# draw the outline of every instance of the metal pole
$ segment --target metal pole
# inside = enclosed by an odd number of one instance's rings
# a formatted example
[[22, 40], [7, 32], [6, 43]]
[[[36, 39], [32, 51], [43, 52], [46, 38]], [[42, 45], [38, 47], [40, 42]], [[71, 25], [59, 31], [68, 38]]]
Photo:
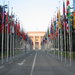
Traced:
[[69, 20], [68, 19], [69, 25], [69, 41], [70, 53], [70, 64], [71, 66], [71, 61], [72, 61], [71, 59], [72, 55], [71, 57], [72, 51], [71, 52], [72, 48], [72, 39], [71, 28], [71, 24]]
[[9, 38], [8, 31], [8, 27], [7, 30], [7, 62], [8, 62], [9, 50]]
[[11, 59], [11, 48], [12, 40], [12, 36], [10, 32], [10, 61]]
[[66, 25], [64, 23], [64, 43], [65, 55], [65, 65], [66, 63], [66, 52], [67, 54], [66, 49], [66, 28], [65, 27]]
[[62, 33], [62, 29], [60, 29], [60, 37], [61, 41], [60, 39], [61, 47], [61, 62], [62, 60], [63, 54], [62, 56], [63, 48], [63, 38]]
[[7, 30], [6, 29], [7, 29], [5, 25], [5, 33], [4, 39], [5, 43], [5, 56], [7, 53]]
[[60, 47], [59, 42], [59, 28], [58, 31], [58, 60], [59, 58], [59, 50], [60, 48], [59, 45]]
[[2, 30], [2, 50], [1, 55], [2, 63], [3, 65], [3, 46], [4, 42], [3, 44], [4, 40], [3, 42], [4, 38], [4, 27]]
[[14, 33], [13, 35], [13, 59], [14, 57]]
[[56, 42], [55, 31], [54, 34], [54, 55], [57, 55], [55, 54], [56, 50]]
[[[7, 61], [8, 63], [9, 51], [9, 39], [8, 28], [8, 23], [7, 25], [7, 29], [6, 27], [7, 31]], [[9, 14], [9, 1], [8, 3], [8, 16]], [[9, 21], [9, 16], [8, 19]]]
[[[2, 49], [1, 53], [2, 65], [3, 63], [3, 52], [4, 40], [4, 15], [5, 7], [3, 5], [2, 12]], [[4, 4], [5, 4], [5, 0], [4, 0]]]

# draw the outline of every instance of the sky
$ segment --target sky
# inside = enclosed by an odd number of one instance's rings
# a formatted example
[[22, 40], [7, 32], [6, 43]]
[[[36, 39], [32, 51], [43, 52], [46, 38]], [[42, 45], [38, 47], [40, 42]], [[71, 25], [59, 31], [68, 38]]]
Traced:
[[[23, 28], [23, 30], [27, 32], [34, 31], [47, 31], [47, 29], [50, 25], [51, 18], [55, 15], [56, 15], [57, 10], [57, 6], [58, 8], [60, 5], [61, 11], [62, 13], [62, 4], [63, 0], [6, 0], [0, 0], [0, 5], [3, 5], [4, 1], [5, 1], [5, 4], [8, 4], [8, 1], [9, 1], [9, 9], [11, 14], [11, 9], [13, 6], [13, 13], [15, 13], [15, 17], [19, 19], [17, 20], [19, 20], [21, 24], [21, 28]], [[72, 2], [72, 0], [70, 0], [71, 2], [71, 7], [73, 5]]]

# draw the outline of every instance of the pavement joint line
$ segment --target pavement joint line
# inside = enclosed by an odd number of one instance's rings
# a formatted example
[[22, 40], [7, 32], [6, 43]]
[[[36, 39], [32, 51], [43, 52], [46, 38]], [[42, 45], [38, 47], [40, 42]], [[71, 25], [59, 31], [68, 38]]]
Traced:
[[3, 69], [4, 67], [4, 65], [2, 65], [1, 67], [0, 65], [0, 69]]
[[23, 65], [26, 60], [24, 59], [22, 62], [18, 63], [17, 64], [21, 66], [22, 65]]
[[36, 52], [33, 62], [31, 70], [30, 75], [32, 75], [35, 65], [36, 58], [37, 56], [37, 52]]

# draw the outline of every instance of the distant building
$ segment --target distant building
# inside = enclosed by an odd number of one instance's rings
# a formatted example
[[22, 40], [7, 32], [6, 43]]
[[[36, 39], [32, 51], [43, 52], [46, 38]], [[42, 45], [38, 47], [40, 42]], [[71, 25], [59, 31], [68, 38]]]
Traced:
[[46, 32], [28, 32], [28, 36], [29, 36], [33, 43], [33, 49], [41, 49], [41, 43], [42, 39]]

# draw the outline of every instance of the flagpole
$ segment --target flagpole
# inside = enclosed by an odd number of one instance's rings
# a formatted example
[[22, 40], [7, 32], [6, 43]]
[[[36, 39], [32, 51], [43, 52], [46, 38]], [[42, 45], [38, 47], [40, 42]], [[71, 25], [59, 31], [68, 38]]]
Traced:
[[67, 54], [66, 49], [66, 28], [65, 27], [66, 25], [64, 20], [64, 43], [65, 55], [65, 65], [66, 63], [66, 52]]
[[9, 37], [8, 30], [8, 26], [7, 29], [7, 61], [8, 63], [9, 51]]
[[[56, 19], [54, 14], [54, 21], [53, 19], [54, 25], [54, 55], [56, 55], [56, 40], [55, 31], [56, 33], [55, 26], [55, 21]], [[55, 11], [55, 13], [56, 13], [56, 12]]]
[[59, 42], [59, 28], [58, 31], [58, 60], [59, 58], [59, 51], [60, 47]]
[[3, 46], [4, 42], [3, 44], [4, 34], [4, 27], [2, 30], [2, 52], [1, 53], [2, 63], [3, 65], [3, 51], [4, 53], [3, 49]]
[[60, 29], [60, 33], [61, 45], [61, 60], [62, 62], [62, 58], [63, 54], [62, 56], [63, 48], [63, 40], [62, 33], [62, 29]]
[[71, 61], [72, 61], [71, 59], [72, 55], [71, 57], [72, 51], [71, 52], [72, 48], [72, 28], [71, 19], [70, 15], [71, 16], [70, 8], [70, 4], [68, 0], [67, 5], [68, 13], [67, 14], [68, 20], [69, 32], [69, 45], [70, 57], [70, 64], [71, 66]]
[[10, 61], [11, 59], [11, 48], [12, 40], [11, 29], [10, 31]]
[[72, 61], [71, 59], [72, 55], [71, 57], [72, 51], [71, 53], [72, 47], [72, 40], [71, 29], [71, 25], [70, 20], [68, 20], [69, 22], [69, 41], [70, 53], [70, 64], [71, 66], [71, 61]]
[[14, 32], [13, 34], [13, 60], [14, 58]]
[[10, 61], [11, 59], [12, 53], [11, 55], [12, 51], [11, 53], [12, 46], [11, 48], [12, 43], [12, 39], [11, 28], [11, 23], [10, 26]]
[[63, 38], [64, 42], [63, 44], [64, 48], [63, 48], [65, 52], [65, 65], [66, 63], [66, 21], [65, 8], [65, 1], [63, 0], [63, 20], [64, 32], [64, 40]]
[[[3, 44], [4, 40], [3, 42], [4, 38], [4, 14], [5, 6], [3, 4], [2, 11], [2, 49], [1, 53], [2, 65], [3, 63], [3, 54], [4, 56], [3, 51], [4, 53], [3, 49], [4, 43]], [[4, 0], [4, 4], [5, 4], [5, 0]]]
[[[7, 61], [8, 63], [9, 51], [9, 38], [8, 29], [9, 17], [10, 16], [6, 16], [8, 17], [7, 29]], [[8, 11], [7, 15], [9, 15], [9, 1], [8, 4]]]
[[5, 20], [4, 32], [4, 40], [5, 44], [4, 49], [5, 47], [5, 53], [4, 53], [6, 57], [7, 51], [7, 32], [6, 28], [7, 30], [6, 22]]
[[[13, 45], [12, 42], [13, 44], [12, 37], [13, 39], [12, 32], [12, 25], [11, 21], [12, 23], [12, 18], [11, 16], [11, 20], [10, 24], [11, 22], [10, 27], [10, 59], [11, 61], [12, 51], [13, 47], [11, 46]], [[12, 12], [11, 15], [12, 17]]]
[[9, 38], [8, 31], [8, 27], [7, 30], [7, 62], [8, 62], [9, 50]]

